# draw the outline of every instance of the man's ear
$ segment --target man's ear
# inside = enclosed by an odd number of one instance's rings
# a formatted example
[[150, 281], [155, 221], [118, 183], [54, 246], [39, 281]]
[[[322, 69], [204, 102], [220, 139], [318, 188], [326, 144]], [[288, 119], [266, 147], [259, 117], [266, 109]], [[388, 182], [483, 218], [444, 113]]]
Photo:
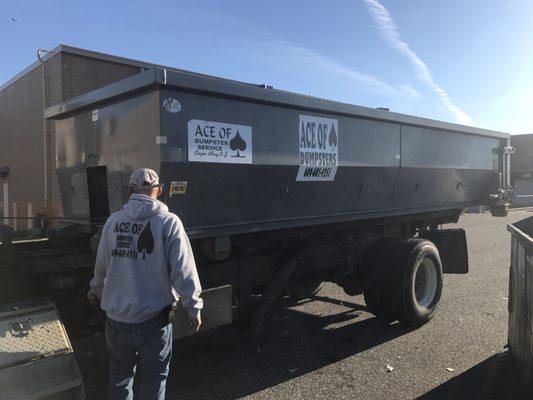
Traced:
[[158, 187], [157, 196], [158, 197], [160, 197], [163, 191], [163, 188], [162, 187]]

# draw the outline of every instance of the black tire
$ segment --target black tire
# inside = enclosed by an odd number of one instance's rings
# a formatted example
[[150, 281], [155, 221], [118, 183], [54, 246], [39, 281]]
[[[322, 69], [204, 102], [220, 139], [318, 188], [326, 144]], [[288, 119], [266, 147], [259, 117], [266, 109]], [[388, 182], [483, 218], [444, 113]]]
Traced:
[[364, 257], [363, 262], [366, 273], [364, 285], [364, 297], [368, 310], [383, 322], [389, 323], [397, 319], [395, 311], [395, 301], [394, 292], [392, 289], [391, 268], [392, 254], [398, 245], [398, 241], [391, 238], [382, 238], [375, 242], [368, 253]]
[[371, 252], [375, 267], [370, 274], [364, 294], [368, 309], [377, 317], [385, 322], [399, 321], [418, 328], [430, 321], [434, 315], [441, 296], [443, 279], [441, 262], [437, 248], [430, 240], [412, 238], [397, 244], [390, 240], [382, 239], [377, 242]]
[[398, 320], [403, 323], [416, 327], [424, 325], [432, 319], [436, 311], [442, 292], [443, 278], [442, 265], [438, 251], [435, 245], [429, 240], [412, 238], [405, 241], [399, 246], [395, 258], [394, 274], [396, 280], [395, 291], [395, 313]]
[[311, 298], [319, 292], [323, 284], [322, 279], [313, 275], [306, 276], [302, 276], [288, 281], [287, 288], [294, 300], [302, 300], [307, 298]]

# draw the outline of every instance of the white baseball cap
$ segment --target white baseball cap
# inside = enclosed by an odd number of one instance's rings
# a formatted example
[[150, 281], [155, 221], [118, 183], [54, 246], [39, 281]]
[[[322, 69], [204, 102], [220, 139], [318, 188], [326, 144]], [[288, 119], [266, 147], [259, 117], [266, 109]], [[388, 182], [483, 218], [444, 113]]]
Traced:
[[130, 181], [130, 187], [137, 189], [161, 187], [162, 186], [159, 182], [159, 178], [157, 174], [154, 170], [146, 168], [141, 168], [136, 170], [131, 174]]

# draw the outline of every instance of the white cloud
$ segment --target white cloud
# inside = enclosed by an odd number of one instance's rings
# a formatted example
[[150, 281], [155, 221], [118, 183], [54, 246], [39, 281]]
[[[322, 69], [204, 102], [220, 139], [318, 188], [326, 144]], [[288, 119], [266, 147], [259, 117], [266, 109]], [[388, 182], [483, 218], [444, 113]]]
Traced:
[[412, 64], [419, 79], [427, 83], [430, 87], [437, 95], [441, 103], [458, 122], [463, 124], [472, 125], [473, 122], [469, 115], [453, 102], [445, 90], [439, 85], [435, 81], [428, 67], [424, 62], [410, 47], [401, 37], [399, 30], [387, 9], [377, 0], [363, 0], [366, 4], [381, 33], [390, 46], [408, 59]]
[[256, 55], [263, 59], [267, 58], [270, 62], [274, 62], [285, 68], [290, 67], [293, 71], [296, 67], [299, 69], [318, 69], [331, 76], [334, 75], [355, 83], [361, 85], [361, 89], [391, 98], [396, 98], [411, 101], [417, 101], [422, 99], [422, 97], [415, 88], [410, 85], [406, 84], [395, 86], [388, 84], [374, 75], [363, 73], [355, 69], [342, 64], [331, 58], [299, 46], [287, 41], [266, 39], [259, 42], [254, 42], [253, 45]]

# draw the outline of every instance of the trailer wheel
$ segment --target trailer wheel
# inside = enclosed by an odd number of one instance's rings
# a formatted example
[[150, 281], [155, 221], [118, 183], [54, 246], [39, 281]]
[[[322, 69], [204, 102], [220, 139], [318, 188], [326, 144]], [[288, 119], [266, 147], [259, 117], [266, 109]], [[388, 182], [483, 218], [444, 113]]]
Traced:
[[389, 323], [397, 319], [395, 311], [395, 299], [393, 291], [393, 279], [391, 279], [391, 255], [397, 246], [397, 241], [391, 238], [382, 238], [376, 241], [364, 258], [363, 263], [366, 273], [363, 294], [368, 310], [383, 322]]
[[322, 287], [323, 283], [322, 279], [313, 275], [309, 275], [296, 278], [290, 279], [287, 285], [287, 289], [292, 297], [296, 300], [302, 300], [307, 298], [311, 298], [319, 292]]
[[430, 240], [418, 239], [408, 239], [399, 246], [395, 259], [397, 263], [392, 274], [396, 286], [392, 291], [396, 297], [395, 312], [397, 319], [412, 326], [419, 327], [430, 321], [434, 315], [442, 293], [443, 276], [441, 260], [436, 246]]

